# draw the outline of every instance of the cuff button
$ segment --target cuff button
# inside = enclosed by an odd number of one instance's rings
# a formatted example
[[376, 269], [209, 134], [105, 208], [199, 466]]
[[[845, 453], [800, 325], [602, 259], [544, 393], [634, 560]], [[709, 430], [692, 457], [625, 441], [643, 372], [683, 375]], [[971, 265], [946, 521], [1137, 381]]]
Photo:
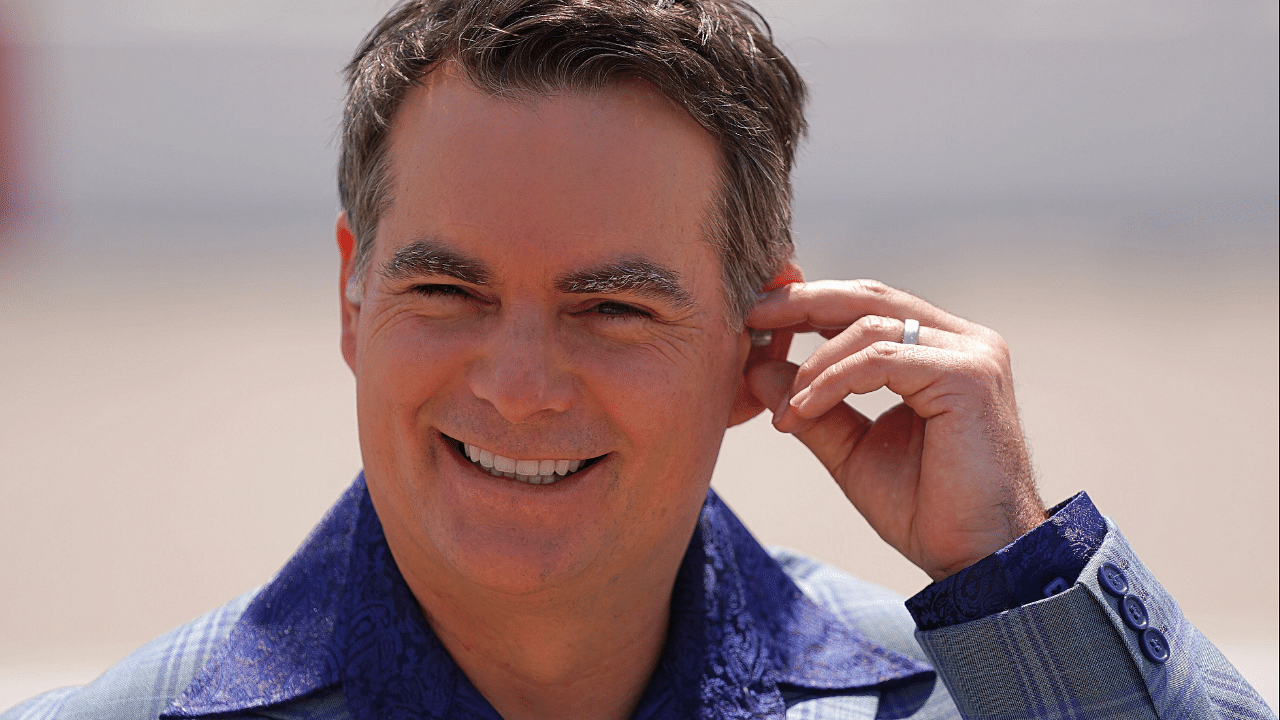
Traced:
[[1148, 628], [1141, 633], [1140, 643], [1143, 654], [1155, 664], [1164, 664], [1170, 657], [1170, 649], [1167, 639], [1160, 631], [1153, 628]]
[[1119, 567], [1112, 563], [1106, 562], [1101, 565], [1098, 572], [1099, 581], [1103, 589], [1110, 594], [1117, 597], [1122, 597], [1128, 593], [1129, 586], [1126, 577]]
[[1125, 623], [1135, 631], [1141, 631], [1147, 629], [1149, 624], [1149, 616], [1144, 603], [1136, 595], [1126, 594], [1121, 601], [1122, 616]]

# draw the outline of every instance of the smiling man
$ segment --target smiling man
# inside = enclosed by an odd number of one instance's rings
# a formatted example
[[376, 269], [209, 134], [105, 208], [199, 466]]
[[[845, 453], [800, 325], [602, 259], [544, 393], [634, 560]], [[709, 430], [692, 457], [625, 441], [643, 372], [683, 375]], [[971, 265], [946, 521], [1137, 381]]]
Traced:
[[505, 717], [626, 717], [644, 689], [665, 640], [671, 587], [694, 528], [750, 345], [726, 306], [716, 252], [703, 236], [715, 207], [719, 155], [714, 140], [684, 112], [644, 81], [627, 80], [589, 91], [562, 91], [548, 97], [496, 96], [473, 87], [455, 61], [446, 61], [406, 94], [389, 137], [389, 202], [379, 221], [367, 269], [357, 276], [353, 234], [345, 217], [338, 222], [345, 281], [353, 287], [344, 306], [343, 351], [357, 379], [358, 414], [369, 493], [397, 564], [451, 656]]
[[[873, 281], [804, 283], [791, 261], [789, 174], [802, 127], [803, 84], [747, 8], [733, 0], [419, 0], [398, 5], [371, 34], [350, 65], [336, 234], [341, 257], [342, 353], [355, 376], [363, 472], [280, 573], [266, 585], [143, 648], [92, 684], [35, 698], [4, 718], [629, 718], [1274, 717], [1143, 567], [1115, 528], [1081, 494], [1046, 512], [1037, 495], [1013, 397], [1007, 350], [998, 334]], [[764, 551], [708, 487], [723, 433], [769, 407], [776, 427], [804, 441], [884, 539], [937, 581], [907, 603], [797, 554]], [[843, 399], [883, 387], [902, 396], [904, 403], [872, 422]], [[800, 367], [784, 362], [794, 332], [820, 332], [828, 342]]]

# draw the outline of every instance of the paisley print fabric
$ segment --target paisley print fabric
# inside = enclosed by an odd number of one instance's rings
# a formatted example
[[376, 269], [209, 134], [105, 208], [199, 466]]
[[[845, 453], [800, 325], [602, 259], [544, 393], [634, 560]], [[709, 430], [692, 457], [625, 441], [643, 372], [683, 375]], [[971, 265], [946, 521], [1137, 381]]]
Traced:
[[[352, 716], [364, 720], [500, 720], [498, 715], [457, 666], [432, 631], [395, 564], [361, 475], [280, 573], [252, 601], [226, 643], [171, 706], [163, 717], [188, 718], [268, 707], [338, 687]], [[831, 691], [865, 689], [911, 679], [931, 680], [933, 672], [929, 665], [874, 644], [807, 598], [714, 493], [710, 491], [675, 584], [668, 637], [659, 665], [634, 716], [639, 719], [680, 718], [783, 718], [789, 701]]]
[[933, 584], [908, 600], [906, 604], [921, 631], [933, 630], [983, 618], [1037, 601], [1072, 587], [1107, 535], [1106, 521], [1085, 493], [1081, 492], [1050, 510], [1050, 517], [1046, 522], [1002, 549], [952, 576]]

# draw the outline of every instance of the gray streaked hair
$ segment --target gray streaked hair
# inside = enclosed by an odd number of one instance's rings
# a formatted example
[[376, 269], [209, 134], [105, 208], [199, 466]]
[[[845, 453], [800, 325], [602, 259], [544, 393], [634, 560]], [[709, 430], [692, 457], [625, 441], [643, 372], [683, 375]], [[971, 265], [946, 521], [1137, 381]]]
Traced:
[[717, 140], [722, 152], [719, 205], [707, 233], [721, 260], [726, 305], [735, 323], [740, 323], [760, 290], [792, 256], [790, 174], [799, 140], [804, 133], [805, 83], [774, 44], [766, 21], [742, 0], [407, 0], [396, 5], [367, 36], [346, 69], [348, 88], [344, 112], [338, 177], [340, 200], [355, 238], [354, 267], [347, 298], [358, 303], [380, 217], [392, 203], [388, 138], [397, 109], [409, 89], [440, 63], [451, 59], [467, 80], [479, 90], [503, 96], [594, 90], [625, 79], [644, 79], [682, 108]]

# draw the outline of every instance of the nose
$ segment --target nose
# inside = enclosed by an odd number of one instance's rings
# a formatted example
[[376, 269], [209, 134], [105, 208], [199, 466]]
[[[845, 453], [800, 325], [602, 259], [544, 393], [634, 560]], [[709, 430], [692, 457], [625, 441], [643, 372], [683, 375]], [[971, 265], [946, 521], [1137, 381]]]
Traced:
[[469, 367], [468, 381], [475, 396], [490, 403], [502, 417], [513, 424], [532, 419], [544, 412], [563, 412], [569, 409], [574, 391], [573, 378], [567, 367], [567, 356], [557, 344], [554, 322], [533, 312], [507, 313], [489, 335], [482, 354]]

